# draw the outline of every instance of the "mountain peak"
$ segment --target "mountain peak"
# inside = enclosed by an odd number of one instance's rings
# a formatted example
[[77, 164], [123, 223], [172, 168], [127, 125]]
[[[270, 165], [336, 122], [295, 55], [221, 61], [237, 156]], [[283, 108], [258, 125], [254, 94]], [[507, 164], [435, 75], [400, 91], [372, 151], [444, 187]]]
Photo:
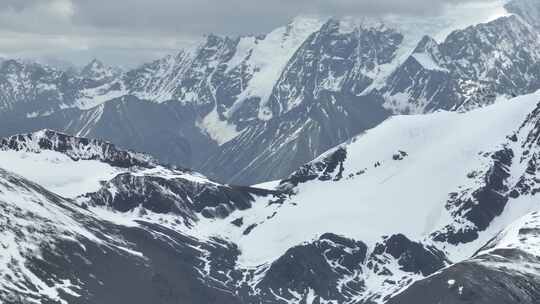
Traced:
[[81, 71], [81, 75], [86, 78], [98, 80], [104, 80], [109, 79], [115, 76], [115, 72], [113, 68], [107, 66], [101, 61], [95, 58], [85, 66]]
[[153, 158], [145, 154], [119, 149], [114, 145], [108, 142], [80, 137], [73, 136], [49, 129], [45, 129], [32, 133], [22, 134], [0, 139], [0, 151], [7, 151], [11, 150], [18, 151], [24, 151], [34, 153], [39, 153], [46, 150], [62, 153], [75, 160], [99, 160], [114, 166], [125, 168], [135, 166], [149, 168], [155, 167], [157, 163]]

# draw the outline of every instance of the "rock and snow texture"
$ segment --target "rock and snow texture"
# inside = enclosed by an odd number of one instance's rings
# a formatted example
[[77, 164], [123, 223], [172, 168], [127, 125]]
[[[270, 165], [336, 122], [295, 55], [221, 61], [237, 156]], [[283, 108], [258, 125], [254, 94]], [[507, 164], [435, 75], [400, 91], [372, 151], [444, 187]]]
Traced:
[[[146, 155], [118, 149], [110, 143], [71, 136], [49, 130], [14, 136], [0, 140], [0, 245], [0, 303], [50, 302], [61, 303], [91, 303], [95, 301], [107, 303], [120, 299], [135, 303], [152, 303], [163, 299], [163, 290], [167, 290], [166, 297], [173, 300], [181, 299], [186, 303], [208, 303], [218, 298], [220, 303], [242, 303], [208, 279], [204, 272], [209, 266], [208, 256], [215, 255], [234, 260], [237, 251], [234, 246], [218, 240], [200, 240], [182, 233], [176, 226], [186, 229], [202, 218], [223, 218], [236, 209], [250, 208], [256, 197], [272, 197], [277, 191], [219, 185], [194, 172], [162, 166]], [[213, 266], [213, 273], [229, 268], [228, 264]], [[161, 216], [171, 220], [172, 225], [162, 225]], [[57, 191], [60, 196], [45, 188]], [[129, 292], [136, 285], [137, 291]]]
[[514, 0], [509, 2], [474, 2], [452, 6], [442, 16], [421, 18], [389, 16], [376, 20], [345, 17], [340, 20], [301, 16], [266, 35], [242, 37], [206, 36], [198, 45], [126, 72], [117, 71], [95, 60], [78, 73], [62, 72], [40, 65], [7, 60], [0, 64], [0, 127], [3, 136], [46, 128], [56, 129], [75, 135], [107, 139], [127, 148], [149, 152], [162, 161], [191, 167], [226, 183], [255, 183], [282, 178], [330, 148], [380, 123], [391, 114], [419, 114], [442, 109], [464, 111], [487, 105], [508, 97], [534, 92], [539, 88], [540, 30], [535, 21], [539, 10], [536, 1]]
[[[49, 194], [48, 199], [66, 204], [89, 221], [97, 221], [97, 227], [84, 220], [80, 227], [114, 234], [125, 245], [101, 243], [88, 237], [81, 242], [87, 248], [103, 247], [121, 261], [115, 269], [138, 272], [140, 267], [167, 267], [157, 262], [164, 249], [168, 256], [177, 258], [181, 254], [179, 269], [188, 269], [182, 282], [213, 290], [222, 302], [239, 303], [269, 302], [276, 303], [334, 302], [377, 303], [407, 303], [422, 293], [420, 287], [431, 284], [453, 304], [480, 295], [488, 301], [491, 285], [477, 276], [483, 275], [503, 283], [530, 284], [515, 297], [532, 304], [538, 299], [538, 287], [533, 284], [538, 263], [538, 206], [534, 197], [540, 187], [536, 181], [540, 116], [540, 94], [535, 93], [464, 113], [442, 111], [425, 115], [397, 116], [306, 164], [284, 181], [253, 188], [219, 185], [196, 173], [162, 166], [146, 156], [113, 148], [106, 143], [45, 131], [1, 140], [0, 165], [62, 193], [61, 181], [42, 179], [39, 174], [20, 166], [23, 162], [51, 170], [56, 167], [66, 171], [79, 165], [107, 167], [103, 175], [71, 173], [71, 201]], [[72, 283], [79, 287], [67, 289], [84, 296], [83, 303], [97, 299], [90, 278], [80, 279], [85, 284], [75, 284], [81, 273], [69, 273], [69, 282], [55, 279], [47, 284], [59, 290]], [[180, 273], [160, 268], [166, 281], [144, 288], [156, 291], [165, 284], [175, 296], [181, 294], [182, 284], [167, 280]], [[78, 251], [85, 259], [86, 271], [100, 278], [97, 264], [104, 256]], [[34, 273], [48, 269], [33, 260], [29, 265]], [[194, 303], [204, 295], [184, 294], [186, 301]], [[73, 295], [58, 291], [58, 296], [68, 302]], [[428, 293], [430, 303], [439, 300], [436, 293]], [[141, 259], [147, 261], [128, 266], [124, 262]], [[43, 289], [37, 289], [40, 296], [52, 296]], [[115, 284], [117, 278], [108, 278], [107, 284]], [[503, 267], [514, 271], [501, 274]]]
[[78, 207], [73, 201], [63, 199], [38, 185], [10, 172], [0, 169], [0, 278], [0, 302], [8, 304], [31, 303], [112, 303], [119, 300], [131, 303], [157, 303], [163, 300], [186, 303], [211, 303], [217, 299], [222, 303], [242, 303], [214, 282], [206, 281], [202, 272], [207, 262], [205, 255], [219, 255], [235, 251], [226, 244], [211, 241], [203, 243], [160, 225], [130, 222], [121, 226], [114, 225], [101, 214]]
[[524, 216], [508, 227], [470, 259], [444, 269], [427, 278], [416, 283], [389, 301], [392, 304], [413, 302], [422, 304], [435, 302], [443, 304], [473, 303], [536, 303], [540, 297], [540, 266], [538, 262], [540, 255], [540, 220], [539, 211], [535, 211]]
[[[330, 291], [321, 287], [321, 280], [299, 281], [289, 286], [274, 282], [254, 285], [261, 295], [301, 303], [307, 298], [343, 302], [354, 300], [363, 303], [370, 301], [383, 302], [416, 280], [433, 273], [446, 265], [466, 260], [510, 223], [533, 210], [539, 209], [534, 197], [539, 188], [535, 180], [540, 94], [531, 94], [465, 113], [441, 112], [425, 115], [403, 116], [394, 117], [339, 148], [328, 152], [313, 162], [306, 165], [277, 187], [289, 196], [271, 203], [255, 203], [253, 208], [230, 214], [231, 222], [210, 220], [203, 220], [194, 228], [197, 234], [220, 236], [238, 245], [240, 252], [238, 264], [248, 269], [261, 269], [260, 280], [264, 283], [263, 273], [274, 275], [300, 262], [296, 271], [301, 272], [305, 269], [324, 269], [325, 265], [341, 267], [331, 260], [342, 252], [320, 257], [314, 251], [336, 242], [321, 236], [329, 232], [362, 243], [348, 246], [347, 253], [358, 251], [354, 256], [343, 255], [343, 260], [355, 259], [362, 267], [330, 272], [337, 282], [349, 282], [344, 285], [338, 284]], [[328, 278], [328, 274], [316, 274]]]

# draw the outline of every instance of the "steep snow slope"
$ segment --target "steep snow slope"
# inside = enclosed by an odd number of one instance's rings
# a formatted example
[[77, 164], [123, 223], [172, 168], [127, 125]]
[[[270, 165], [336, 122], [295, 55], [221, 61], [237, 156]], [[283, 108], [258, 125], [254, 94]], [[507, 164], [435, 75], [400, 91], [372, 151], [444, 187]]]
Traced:
[[241, 38], [239, 45], [239, 50], [235, 56], [229, 63], [229, 69], [240, 66], [245, 70], [251, 71], [253, 75], [250, 81], [246, 84], [242, 84], [242, 92], [238, 97], [235, 103], [227, 114], [230, 117], [241, 108], [242, 104], [251, 99], [255, 98], [260, 99], [259, 111], [257, 116], [259, 119], [266, 120], [272, 118], [272, 111], [266, 105], [276, 83], [294, 54], [310, 35], [319, 30], [324, 22], [321, 18], [304, 16], [295, 18], [291, 23], [284, 27], [278, 28], [267, 35], [262, 39], [252, 38], [254, 37]]
[[[448, 263], [464, 261], [510, 223], [534, 209], [536, 188], [531, 167], [535, 161], [536, 141], [540, 92], [465, 113], [441, 112], [425, 115], [394, 117], [339, 148], [330, 151], [283, 181], [278, 188], [289, 195], [270, 202], [257, 200], [251, 209], [232, 212], [230, 222], [203, 218], [191, 231], [201, 239], [217, 236], [239, 245], [239, 267], [254, 270], [258, 273], [254, 289], [269, 298], [281, 298], [299, 304], [307, 298], [348, 300], [384, 302], [388, 297]], [[350, 273], [336, 275], [339, 282], [354, 282], [359, 285], [343, 299], [344, 285], [336, 285], [337, 294], [301, 280], [289, 286], [273, 277], [278, 270], [308, 258], [306, 269], [320, 266], [316, 248], [348, 241], [328, 241], [328, 232], [359, 241], [361, 245], [348, 244], [353, 251], [365, 247], [358, 270], [346, 266]], [[325, 260], [330, 266], [335, 262]]]
[[106, 220], [99, 214], [79, 207], [72, 201], [64, 199], [36, 184], [0, 168], [0, 287], [0, 302], [8, 304], [33, 303], [113, 303], [118, 301], [141, 304], [165, 301], [188, 303], [241, 303], [234, 295], [226, 291], [202, 274], [207, 261], [204, 255], [218, 255], [235, 250], [226, 244], [211, 241], [204, 243], [157, 224], [139, 223], [117, 226]]
[[[344, 178], [335, 182], [315, 181], [298, 185], [290, 204], [283, 205], [277, 215], [246, 236], [231, 228], [228, 237], [238, 242], [243, 253], [243, 261], [250, 266], [263, 264], [274, 259], [293, 246], [327, 232], [332, 232], [363, 241], [372, 246], [383, 236], [400, 232], [412, 239], [420, 239], [441, 228], [451, 220], [452, 216], [443, 208], [450, 192], [473, 186], [476, 181], [466, 178], [470, 172], [487, 168], [491, 163], [482, 154], [497, 150], [536, 106], [540, 98], [540, 93], [528, 96], [500, 102], [496, 105], [464, 114], [453, 112], [440, 112], [428, 115], [404, 116], [393, 117], [379, 126], [353, 139], [351, 143], [346, 145], [347, 155], [339, 174]], [[261, 209], [248, 210], [237, 216], [256, 224], [275, 210], [257, 206]], [[216, 223], [215, 233], [222, 231], [224, 223]], [[393, 160], [396, 154], [404, 160]], [[281, 227], [296, 227], [293, 231]], [[410, 221], [411, 217], [422, 220]], [[205, 225], [199, 229], [209, 229]]]
[[[172, 248], [171, 257], [183, 252], [180, 269], [188, 269], [186, 283], [196, 281], [230, 295], [238, 303], [308, 303], [314, 302], [361, 303], [384, 303], [394, 296], [398, 299], [408, 293], [398, 293], [410, 287], [411, 292], [428, 278], [441, 275], [448, 289], [446, 269], [462, 269], [474, 254], [514, 221], [538, 208], [534, 195], [540, 191], [537, 180], [540, 125], [540, 92], [464, 113], [442, 111], [426, 115], [395, 117], [308, 163], [274, 187], [270, 184], [260, 186], [269, 190], [216, 184], [192, 172], [161, 166], [147, 157], [112, 148], [105, 143], [61, 135], [51, 131], [15, 137], [3, 141], [0, 157], [19, 153], [35, 162], [51, 163], [47, 168], [54, 168], [54, 160], [64, 154], [72, 160], [55, 164], [61, 166], [98, 161], [114, 168], [118, 174], [112, 178], [90, 175], [86, 177], [100, 188], [80, 187], [81, 191], [94, 191], [80, 196], [70, 203], [86, 208], [91, 217], [114, 226], [121, 236], [130, 240], [130, 248], [150, 257], [151, 266], [165, 248]], [[518, 246], [515, 241], [496, 241], [499, 251]], [[518, 250], [534, 251], [536, 236]], [[491, 256], [489, 244], [474, 258]], [[148, 237], [159, 243], [158, 248], [148, 251]], [[87, 257], [93, 264], [102, 260], [102, 255]], [[144, 235], [143, 239], [132, 238], [135, 230]], [[535, 234], [534, 229], [522, 230], [518, 233]], [[32, 171], [22, 172], [30, 177], [38, 178]], [[111, 151], [115, 153], [91, 153], [87, 151]], [[503, 235], [512, 235], [517, 229], [510, 229]], [[172, 291], [182, 284], [170, 283]], [[508, 257], [510, 265], [517, 265], [512, 257]], [[180, 275], [171, 269], [168, 276]], [[126, 268], [138, 272], [137, 265]], [[78, 293], [94, 289], [78, 288]], [[459, 272], [453, 278], [461, 283]], [[524, 283], [531, 277], [520, 276]], [[71, 274], [74, 281], [81, 274]], [[53, 159], [49, 153], [59, 153]]]

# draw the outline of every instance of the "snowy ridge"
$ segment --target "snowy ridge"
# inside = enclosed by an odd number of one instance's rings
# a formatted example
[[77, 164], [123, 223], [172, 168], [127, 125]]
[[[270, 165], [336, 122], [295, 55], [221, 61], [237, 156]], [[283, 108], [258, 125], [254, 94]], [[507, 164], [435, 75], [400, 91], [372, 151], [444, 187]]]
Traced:
[[17, 135], [7, 138], [0, 139], [0, 150], [5, 151], [11, 150], [38, 153], [47, 150], [61, 152], [75, 160], [98, 160], [120, 167], [126, 167], [137, 166], [151, 168], [156, 166], [156, 161], [149, 155], [127, 151], [117, 149], [113, 144], [97, 140], [91, 140], [84, 138], [80, 138], [61, 133], [51, 130], [43, 130], [34, 133], [22, 135]]
[[[38, 183], [63, 196], [73, 198], [98, 191], [108, 182], [122, 174], [129, 174], [135, 177], [157, 177], [168, 180], [177, 179], [190, 183], [212, 186], [218, 185], [198, 173], [188, 170], [161, 165], [149, 155], [120, 149], [110, 143], [98, 140], [72, 136], [51, 130], [43, 130], [37, 132], [0, 139], [0, 167], [22, 175], [28, 179]], [[58, 172], [53, 176], [49, 175], [51, 171]]]
[[[163, 162], [189, 166], [222, 182], [244, 184], [284, 178], [297, 168], [325, 151], [378, 124], [392, 114], [420, 114], [444, 110], [465, 111], [484, 106], [512, 96], [531, 93], [540, 88], [538, 31], [519, 10], [505, 9], [502, 2], [473, 1], [449, 6], [441, 15], [422, 18], [387, 16], [378, 19], [345, 17], [339, 20], [316, 17], [299, 17], [265, 35], [242, 37], [205, 36], [196, 46], [120, 74], [95, 60], [87, 66], [87, 73], [69, 75], [56, 71], [24, 70], [5, 71], [5, 79], [6, 113], [13, 122], [6, 123], [6, 135], [28, 131], [27, 125], [61, 130], [73, 134], [107, 139], [135, 150], [151, 153]], [[17, 83], [38, 79], [37, 84], [27, 83], [19, 89]], [[141, 137], [125, 135], [128, 130]]]
[[[517, 132], [524, 121], [534, 122], [529, 116], [540, 100], [540, 95], [532, 94], [466, 113], [442, 112], [426, 115], [396, 117], [360, 136], [342, 148], [329, 152], [282, 182], [280, 188], [291, 193], [291, 198], [268, 206], [262, 202], [254, 204], [252, 209], [234, 212], [230, 217], [241, 220], [242, 228], [222, 221], [203, 221], [196, 226], [197, 235], [218, 235], [237, 244], [242, 252], [238, 262], [248, 268], [271, 264], [290, 248], [329, 232], [364, 242], [371, 253], [376, 253], [384, 237], [402, 233], [405, 240], [414, 240], [442, 254], [437, 263], [444, 263], [446, 258], [453, 262], [459, 262], [469, 257], [510, 222], [524, 215], [534, 203], [528, 196], [519, 204], [502, 200], [502, 215], [494, 214], [489, 222], [480, 222], [472, 215], [500, 208], [487, 205], [479, 194], [485, 189], [495, 190], [498, 176], [493, 174], [505, 168], [500, 150], [509, 142], [507, 136]], [[402, 289], [422, 277], [414, 272], [402, 273], [404, 265], [392, 266], [401, 255], [387, 259], [376, 258], [379, 269], [371, 268], [358, 280], [367, 282], [368, 288], [355, 295], [355, 299], [381, 299]], [[396, 218], [415, 218], [424, 220], [399, 222]], [[368, 229], [350, 229], [363, 222]], [[469, 200], [478, 200], [478, 207], [470, 207]], [[431, 176], [439, 176], [437, 183], [430, 183]], [[382, 275], [380, 267], [388, 269], [390, 274]], [[454, 193], [459, 193], [464, 196], [453, 201]], [[280, 227], [297, 227], [294, 232]], [[523, 172], [515, 171], [512, 177], [520, 176]], [[372, 147], [384, 147], [382, 152]], [[387, 284], [387, 279], [399, 283]], [[407, 206], [399, 209], [396, 204]], [[374, 267], [367, 259], [365, 263]], [[335, 197], [342, 198], [337, 203]]]
[[[515, 248], [534, 253], [537, 238], [532, 214], [514, 228], [507, 228], [509, 224], [530, 213], [536, 206], [534, 195], [540, 187], [535, 181], [537, 140], [540, 133], [540, 92], [508, 100], [483, 108], [463, 113], [443, 111], [427, 115], [397, 116], [341, 145], [304, 166], [285, 180], [264, 187], [276, 190], [228, 186], [214, 183], [195, 173], [177, 171], [158, 165], [154, 167], [116, 167], [100, 159], [77, 161], [83, 163], [95, 161], [113, 168], [110, 176], [87, 177], [99, 181], [98, 186], [79, 194], [73, 203], [87, 209], [93, 216], [116, 226], [119, 231], [136, 229], [150, 234], [153, 239], [181, 249], [198, 281], [235, 295], [240, 303], [259, 301], [294, 303], [309, 301], [333, 302], [383, 303], [406, 296], [427, 280], [440, 278], [448, 290], [448, 281], [454, 279], [457, 289], [449, 290], [459, 296], [460, 285], [465, 295], [471, 288], [456, 273], [464, 264], [473, 263], [491, 273], [491, 252]], [[36, 153], [15, 147], [0, 153], [0, 166], [21, 167], [8, 154], [21, 155], [27, 161], [46, 163], [52, 168], [64, 166], [68, 162], [46, 152]], [[152, 252], [135, 240], [143, 255], [151, 260]], [[516, 242], [516, 233], [527, 236], [526, 242]], [[494, 247], [485, 246], [481, 253], [469, 258], [491, 240]], [[32, 180], [36, 174], [28, 170], [24, 175]]]

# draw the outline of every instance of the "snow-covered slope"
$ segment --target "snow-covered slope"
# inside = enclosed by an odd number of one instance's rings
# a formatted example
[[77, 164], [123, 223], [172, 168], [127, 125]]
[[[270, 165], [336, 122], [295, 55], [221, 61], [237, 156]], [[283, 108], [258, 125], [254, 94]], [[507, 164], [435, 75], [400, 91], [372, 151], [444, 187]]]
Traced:
[[378, 124], [392, 114], [421, 114], [441, 109], [464, 111], [487, 105], [508, 97], [535, 92], [539, 87], [539, 29], [534, 20], [537, 5], [529, 0], [508, 1], [478, 1], [449, 5], [440, 15], [417, 18], [402, 16], [384, 16], [380, 18], [353, 18], [330, 19], [319, 17], [299, 17], [265, 35], [240, 37], [207, 36], [195, 46], [123, 73], [107, 67], [95, 60], [75, 75], [39, 65], [20, 65], [6, 60], [0, 73], [0, 113], [5, 113], [0, 121], [2, 136], [50, 128], [75, 135], [104, 138], [125, 147], [151, 153], [163, 162], [189, 166], [223, 182], [246, 184], [281, 179], [325, 151]]
[[[470, 296], [471, 285], [482, 284], [481, 295], [496, 287], [473, 276], [482, 273], [498, 282], [515, 279], [529, 285], [524, 303], [533, 304], [538, 298], [534, 281], [537, 249], [536, 213], [540, 208], [534, 198], [540, 187], [537, 181], [538, 139], [540, 120], [540, 92], [463, 113], [442, 111], [425, 115], [396, 116], [303, 166], [285, 180], [255, 188], [220, 185], [190, 171], [162, 166], [146, 156], [114, 148], [109, 144], [48, 131], [2, 139], [1, 165], [74, 198], [71, 202], [49, 193], [63, 204], [70, 204], [83, 222], [82, 228], [114, 235], [120, 244], [102, 244], [102, 239], [78, 241], [88, 248], [108, 248], [120, 262], [114, 266], [126, 273], [139, 273], [140, 267], [158, 267], [168, 279], [184, 275], [184, 280], [163, 282], [176, 296], [184, 284], [196, 284], [200, 291], [214, 290], [217, 301], [231, 303], [325, 303], [409, 303], [425, 285], [449, 289], [447, 293]], [[84, 277], [74, 292], [85, 295], [82, 304], [116, 294], [121, 300], [134, 298], [116, 291], [108, 293], [90, 283], [91, 279]], [[103, 254], [78, 251], [87, 261], [65, 276], [73, 282], [83, 276], [78, 269], [82, 266], [86, 273], [100, 272]], [[58, 182], [26, 168], [20, 164], [65, 171], [70, 187], [57, 187]], [[196, 303], [207, 293], [184, 295], [186, 301]], [[99, 274], [110, 286], [118, 286], [118, 279]], [[36, 262], [31, 262], [33, 273], [49, 269]], [[500, 266], [517, 270], [501, 276]], [[143, 257], [146, 263], [133, 263], [132, 255]], [[88, 166], [88, 175], [76, 171], [81, 165]], [[437, 294], [429, 292], [427, 299], [438, 301]], [[70, 296], [59, 292], [59, 297], [69, 302]], [[159, 287], [143, 285], [142, 290], [154, 290]], [[38, 290], [39, 297], [47, 297], [47, 292]], [[175, 268], [169, 265], [177, 259], [180, 264]], [[520, 271], [526, 261], [529, 272]], [[142, 282], [122, 277], [123, 282]], [[42, 255], [44, 260], [51, 261], [50, 255]], [[478, 269], [470, 279], [471, 269]]]
[[[342, 170], [336, 167], [334, 175], [341, 174], [342, 180], [334, 182], [316, 181], [297, 185], [293, 199], [298, 205], [285, 207], [289, 212], [282, 210], [274, 219], [241, 240], [246, 243], [244, 252], [247, 260], [252, 260], [255, 265], [261, 264], [278, 256], [291, 246], [329, 231], [363, 241], [372, 246], [381, 236], [400, 232], [413, 239], [418, 239], [446, 225], [452, 217], [441, 210], [450, 193], [459, 189], [474, 186], [476, 181], [466, 176], [473, 171], [488, 168], [493, 161], [482, 154], [497, 150], [535, 107], [540, 99], [540, 95], [532, 95], [521, 99], [502, 102], [498, 105], [464, 114], [453, 112], [440, 112], [430, 115], [402, 116], [393, 117], [379, 126], [354, 139], [352, 143], [345, 146], [346, 156]], [[352, 222], [362, 219], [375, 219], [366, 223], [366, 229], [351, 230]], [[289, 227], [293, 225], [298, 227], [294, 233], [277, 227]], [[414, 217], [425, 219], [422, 221], [408, 221]], [[264, 217], [264, 213], [256, 212], [255, 216]], [[254, 244], [264, 239], [263, 244]], [[436, 181], [429, 181], [436, 176]]]
[[[491, 106], [466, 113], [440, 112], [428, 115], [404, 116], [395, 117], [355, 138], [349, 143], [327, 153], [298, 171], [278, 187], [290, 196], [272, 204], [255, 203], [253, 208], [231, 214], [234, 223], [204, 219], [193, 230], [198, 235], [216, 235], [238, 244], [241, 253], [238, 262], [242, 267], [259, 269], [261, 281], [254, 288], [270, 298], [284, 298], [295, 303], [310, 298], [343, 301], [380, 301], [451, 261], [460, 262], [471, 256], [508, 224], [538, 207], [534, 199], [536, 184], [529, 176], [534, 169], [527, 168], [536, 157], [532, 151], [537, 149], [535, 139], [539, 118], [537, 114], [540, 93], [504, 101]], [[362, 243], [348, 248], [367, 248], [358, 262], [357, 268], [347, 268], [349, 272], [335, 274], [337, 282], [355, 282], [359, 285], [344, 298], [344, 286], [337, 283], [334, 296], [311, 281], [288, 285], [283, 282], [265, 285], [264, 274], [269, 276], [277, 269], [304, 259], [315, 259], [313, 249], [328, 244], [328, 231]], [[407, 243], [414, 253], [412, 258], [406, 258]], [[325, 263], [339, 267], [327, 255]], [[304, 267], [319, 269], [320, 264], [309, 264]], [[434, 265], [430, 270], [421, 271], [421, 266]], [[297, 255], [291, 248], [305, 253]], [[433, 257], [426, 260], [420, 256]], [[523, 186], [529, 182], [535, 185]]]
[[112, 303], [118, 301], [133, 303], [156, 303], [165, 299], [172, 301], [181, 299], [182, 303], [213, 303], [217, 299], [222, 303], [240, 303], [235, 297], [204, 277], [202, 272], [207, 262], [202, 254], [219, 254], [230, 250], [225, 243], [211, 242], [202, 242], [156, 224], [145, 223], [117, 226], [106, 220], [98, 213], [80, 208], [72, 201], [64, 199], [36, 184], [0, 168], [0, 277], [0, 302], [8, 304], [33, 303]]
[[17, 135], [8, 138], [0, 139], [0, 167], [23, 176], [66, 198], [77, 199], [78, 204], [101, 206], [123, 212], [130, 212], [140, 207], [162, 214], [172, 213], [185, 220], [186, 225], [190, 225], [200, 216], [215, 218], [225, 217], [234, 210], [250, 208], [255, 196], [269, 196], [275, 191], [245, 187], [234, 187], [218, 184], [193, 171], [162, 165], [148, 155], [120, 149], [110, 143], [97, 140], [71, 136], [51, 130], [43, 130], [31, 134]]

